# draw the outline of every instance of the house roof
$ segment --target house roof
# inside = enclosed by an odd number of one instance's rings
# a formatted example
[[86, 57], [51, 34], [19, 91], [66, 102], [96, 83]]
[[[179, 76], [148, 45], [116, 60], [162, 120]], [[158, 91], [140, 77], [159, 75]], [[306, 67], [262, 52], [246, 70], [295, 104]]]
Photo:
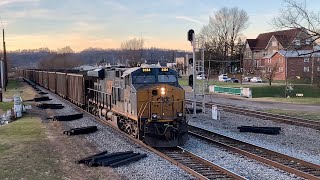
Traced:
[[283, 47], [286, 48], [296, 37], [301, 31], [303, 29], [299, 28], [295, 28], [297, 29], [293, 29], [278, 31], [271, 32], [259, 34], [257, 38], [255, 39], [247, 39], [247, 41], [251, 50], [261, 50], [265, 49], [269, 42], [271, 37], [274, 36]]
[[[288, 58], [293, 57], [320, 57], [320, 53], [313, 53], [312, 54], [313, 50], [301, 50], [291, 51], [279, 50], [278, 53]], [[273, 56], [272, 54], [271, 58]]]

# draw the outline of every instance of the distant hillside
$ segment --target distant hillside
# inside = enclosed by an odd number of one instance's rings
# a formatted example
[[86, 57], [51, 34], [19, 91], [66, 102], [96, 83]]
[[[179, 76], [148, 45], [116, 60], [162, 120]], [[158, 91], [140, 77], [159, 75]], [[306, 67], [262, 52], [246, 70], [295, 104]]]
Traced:
[[[43, 49], [28, 50], [24, 50], [12, 51], [8, 52], [8, 60], [12, 67], [37, 68], [40, 61], [46, 59], [58, 53], [47, 48], [41, 48]], [[118, 62], [125, 63], [124, 52], [118, 49], [98, 49], [90, 48], [77, 53], [72, 54], [74, 57], [84, 64], [94, 64], [100, 61], [105, 61], [105, 62], [113, 64]], [[186, 55], [186, 53], [191, 53], [186, 51], [162, 49], [152, 48], [150, 49], [146, 49], [142, 50], [142, 60], [146, 60], [148, 63], [167, 62], [174, 62], [175, 57], [181, 57]]]

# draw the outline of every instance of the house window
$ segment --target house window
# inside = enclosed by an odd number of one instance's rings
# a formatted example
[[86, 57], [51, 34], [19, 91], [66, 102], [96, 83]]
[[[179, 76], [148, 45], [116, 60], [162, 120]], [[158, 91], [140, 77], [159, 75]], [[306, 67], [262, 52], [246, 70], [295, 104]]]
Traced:
[[268, 63], [271, 63], [271, 58], [268, 58]]
[[283, 67], [279, 67], [279, 72], [283, 72]]
[[304, 58], [304, 62], [309, 62], [309, 58]]
[[307, 45], [311, 44], [312, 40], [310, 39], [306, 39], [305, 44]]
[[304, 67], [304, 72], [309, 72], [309, 67]]
[[317, 58], [317, 61], [320, 62], [320, 58]]
[[301, 45], [300, 44], [300, 40], [294, 40], [293, 43], [297, 46]]
[[268, 67], [268, 72], [271, 72], [272, 71], [270, 67]]
[[283, 63], [283, 58], [279, 58], [278, 62], [281, 63]]
[[320, 66], [317, 66], [317, 70], [319, 73], [320, 69]]

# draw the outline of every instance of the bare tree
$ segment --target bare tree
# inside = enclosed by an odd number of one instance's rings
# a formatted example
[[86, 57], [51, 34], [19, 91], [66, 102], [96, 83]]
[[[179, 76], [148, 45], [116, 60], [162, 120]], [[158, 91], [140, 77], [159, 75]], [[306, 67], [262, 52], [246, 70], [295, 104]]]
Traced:
[[266, 66], [266, 69], [261, 71], [262, 77], [265, 79], [267, 79], [270, 86], [272, 85], [272, 81], [273, 81], [275, 77], [278, 72], [278, 62], [276, 62], [276, 63], [272, 65]]
[[40, 62], [38, 65], [39, 68], [44, 69], [64, 69], [73, 68], [78, 66], [82, 64], [82, 62], [78, 61], [74, 55], [72, 54], [53, 54], [55, 55], [50, 55], [46, 58], [40, 61]]
[[[303, 48], [305, 46], [311, 47], [309, 51], [304, 51], [301, 53], [297, 51], [298, 55], [310, 55], [310, 57], [315, 53], [320, 51], [320, 50], [316, 45], [320, 38], [320, 12], [316, 12], [309, 10], [306, 1], [299, 2], [295, 0], [284, 0], [284, 6], [280, 11], [280, 15], [274, 18], [273, 21], [274, 26], [280, 29], [289, 28], [299, 28], [304, 31], [305, 31], [307, 36], [302, 39], [298, 46], [295, 44], [290, 45], [287, 49], [292, 50], [297, 50]], [[315, 83], [314, 82], [314, 58], [311, 58], [312, 63], [311, 74], [311, 84]]]
[[121, 43], [122, 54], [124, 58], [130, 66], [136, 66], [138, 62], [142, 62], [144, 44], [145, 40], [141, 38], [140, 39], [136, 38], [132, 38], [134, 39], [128, 40], [126, 41]]
[[[303, 40], [308, 41], [307, 45], [311, 44], [317, 41], [320, 37], [320, 12], [315, 12], [308, 9], [306, 1], [299, 2], [294, 0], [284, 0], [284, 5], [283, 7], [280, 11], [280, 15], [274, 18], [273, 21], [273, 25], [277, 28], [281, 29], [288, 28], [300, 28], [305, 31], [308, 32], [309, 36], [305, 39]], [[316, 51], [320, 51], [320, 50], [316, 50]]]
[[67, 47], [59, 48], [57, 51], [57, 53], [62, 54], [69, 54], [74, 53], [74, 52], [70, 46], [65, 46]]
[[212, 52], [211, 56], [223, 60], [234, 58], [235, 50], [235, 43], [242, 31], [248, 27], [248, 22], [249, 18], [246, 12], [235, 7], [230, 9], [228, 8], [223, 8], [218, 11], [211, 17], [209, 17], [209, 24], [204, 26], [201, 30], [200, 35], [204, 40], [206, 49]]

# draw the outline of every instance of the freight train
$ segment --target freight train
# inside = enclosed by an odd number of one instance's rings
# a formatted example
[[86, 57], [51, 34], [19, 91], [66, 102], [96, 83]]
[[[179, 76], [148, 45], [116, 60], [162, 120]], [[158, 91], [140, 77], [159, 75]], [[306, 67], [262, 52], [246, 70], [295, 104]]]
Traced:
[[173, 147], [183, 145], [188, 139], [185, 105], [185, 92], [178, 82], [177, 76], [177, 72], [169, 68], [148, 65], [141, 67], [127, 68], [118, 66], [118, 67], [101, 68], [88, 71], [62, 70], [56, 71], [23, 69], [19, 70], [19, 74], [25, 78], [55, 93], [77, 105], [94, 115], [104, 120], [123, 131], [153, 147]]

